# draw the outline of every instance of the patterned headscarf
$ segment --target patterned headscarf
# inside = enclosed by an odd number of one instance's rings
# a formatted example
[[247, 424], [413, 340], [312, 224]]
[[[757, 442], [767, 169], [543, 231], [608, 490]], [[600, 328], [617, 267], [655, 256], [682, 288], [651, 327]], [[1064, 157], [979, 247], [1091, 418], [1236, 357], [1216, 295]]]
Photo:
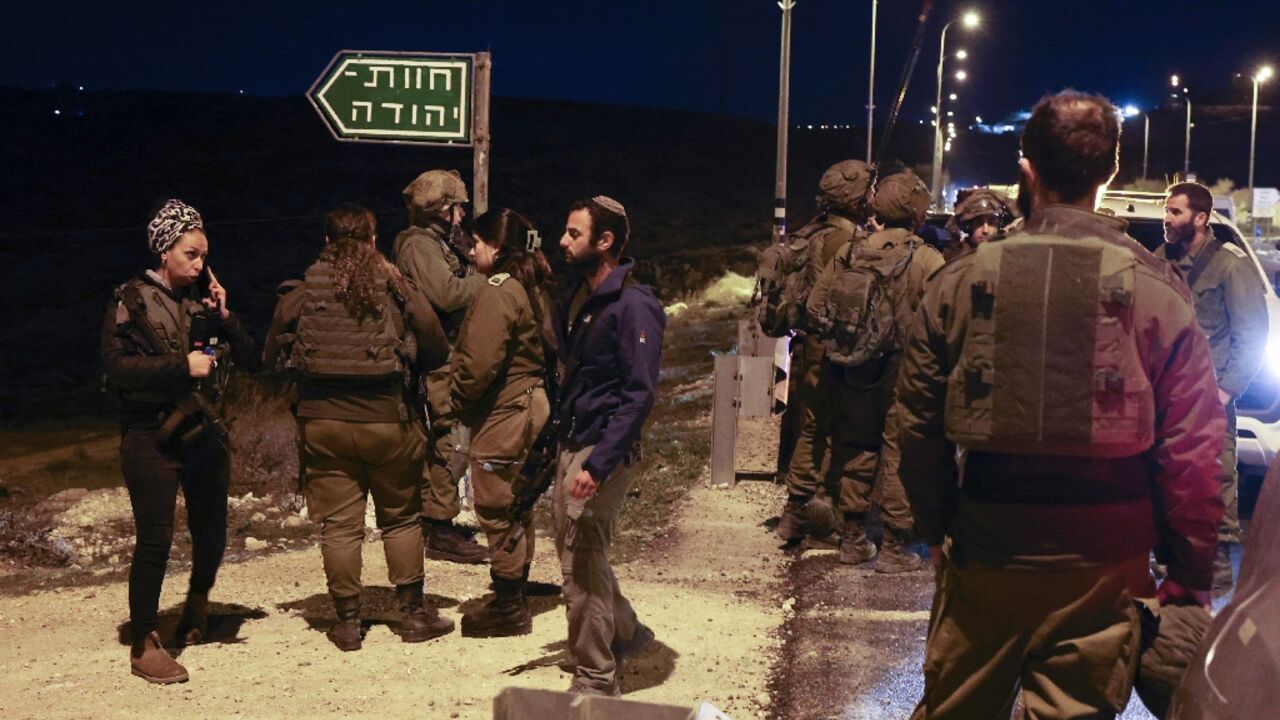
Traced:
[[169, 250], [184, 233], [193, 230], [203, 230], [204, 226], [200, 214], [192, 207], [177, 199], [169, 199], [150, 222], [147, 228], [149, 246], [152, 252], [159, 255]]

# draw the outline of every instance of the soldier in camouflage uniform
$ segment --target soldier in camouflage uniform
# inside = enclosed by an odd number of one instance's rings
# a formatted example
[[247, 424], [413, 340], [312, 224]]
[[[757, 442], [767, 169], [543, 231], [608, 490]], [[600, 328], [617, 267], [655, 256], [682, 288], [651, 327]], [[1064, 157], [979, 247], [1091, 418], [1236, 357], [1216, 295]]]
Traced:
[[321, 529], [321, 551], [328, 587], [338, 620], [326, 634], [342, 652], [361, 649], [361, 576], [366, 504], [371, 496], [388, 569], [403, 618], [397, 629], [404, 642], [422, 642], [450, 632], [455, 625], [424, 600], [423, 540], [420, 527], [421, 483], [426, 442], [420, 399], [416, 397], [416, 377], [441, 365], [449, 348], [437, 317], [421, 291], [376, 250], [376, 220], [368, 209], [348, 203], [332, 210], [327, 217], [325, 246], [302, 280], [284, 283], [263, 356], [269, 366], [288, 368], [297, 380], [298, 396], [294, 409], [301, 436], [300, 451], [308, 513]]
[[530, 223], [518, 213], [505, 208], [487, 212], [476, 219], [472, 256], [478, 271], [488, 278], [465, 318], [453, 351], [450, 379], [451, 416], [472, 429], [469, 462], [478, 520], [487, 537], [494, 597], [483, 608], [462, 618], [462, 635], [469, 637], [492, 637], [530, 634], [533, 623], [524, 593], [535, 551], [532, 520], [511, 550], [502, 545], [512, 525], [511, 510], [527, 457], [551, 413], [544, 379], [547, 361], [555, 362], [555, 308], [548, 292], [554, 282], [551, 269], [541, 251], [541, 239]]
[[[797, 328], [800, 348], [794, 354], [792, 404], [799, 417], [799, 431], [784, 478], [788, 494], [777, 529], [778, 536], [790, 547], [798, 547], [805, 538], [809, 520], [814, 514], [832, 516], [832, 500], [839, 492], [824, 483], [823, 474], [829, 464], [830, 450], [829, 437], [831, 418], [837, 404], [836, 398], [819, 390], [824, 348], [819, 338], [805, 332], [806, 328]], [[831, 166], [820, 179], [817, 200], [821, 213], [787, 239], [789, 243], [809, 243], [809, 258], [803, 287], [812, 288], [822, 270], [842, 246], [867, 236], [862, 226], [866, 221], [867, 201], [872, 179], [871, 167], [861, 161], [847, 160]], [[816, 522], [825, 529], [817, 540], [826, 540], [833, 528], [833, 520]]]
[[1246, 252], [1232, 243], [1215, 238], [1209, 220], [1212, 210], [1212, 195], [1208, 188], [1197, 183], [1179, 183], [1169, 187], [1164, 220], [1166, 244], [1156, 250], [1156, 256], [1171, 260], [1183, 275], [1192, 291], [1199, 325], [1208, 337], [1217, 376], [1219, 398], [1226, 409], [1227, 429], [1222, 455], [1222, 498], [1226, 509], [1219, 531], [1219, 549], [1215, 562], [1214, 589], [1226, 589], [1233, 585], [1233, 569], [1230, 557], [1230, 544], [1241, 542], [1238, 515], [1238, 479], [1236, 440], [1236, 398], [1243, 394], [1261, 366], [1268, 336], [1268, 319], [1263, 282]]
[[973, 190], [962, 191], [954, 213], [947, 223], [947, 228], [953, 233], [963, 233], [965, 251], [969, 251], [983, 243], [1000, 237], [1005, 233], [1006, 229], [1019, 215], [1013, 200], [1003, 193], [987, 188], [978, 188]]
[[[893, 393], [899, 371], [901, 351], [928, 277], [945, 263], [941, 255], [913, 233], [923, 223], [931, 197], [926, 185], [909, 170], [880, 179], [871, 198], [872, 225], [877, 231], [860, 242], [861, 248], [848, 245], [838, 251], [820, 276], [809, 299], [809, 316], [819, 318], [829, 313], [836, 284], [841, 282], [842, 265], [862, 263], [858, 249], [872, 250], [905, 264], [890, 281], [887, 297], [892, 307], [893, 330], [873, 359], [851, 366], [837, 364], [830, 340], [826, 340], [828, 352], [822, 363], [819, 393], [836, 407], [831, 423], [832, 460], [826, 477], [840, 490], [837, 511], [843, 521], [838, 561], [856, 565], [875, 559], [876, 572], [895, 573], [920, 569], [924, 561], [908, 549], [913, 523], [906, 495], [898, 476], [899, 457], [897, 413], [894, 408]], [[873, 501], [878, 506], [885, 536], [878, 552], [866, 533], [865, 516]]]
[[1216, 395], [1208, 344], [1197, 326], [1187, 287], [1168, 267], [1125, 234], [1126, 223], [1092, 211], [1099, 190], [1117, 171], [1120, 129], [1118, 110], [1104, 98], [1067, 91], [1038, 102], [1022, 136], [1020, 200], [1030, 207], [1022, 232], [989, 242], [942, 268], [930, 279], [906, 348], [897, 393], [901, 422], [901, 475], [917, 525], [931, 547], [937, 575], [924, 663], [924, 693], [914, 720], [1009, 717], [1020, 687], [1028, 717], [1114, 717], [1129, 700], [1138, 646], [1138, 617], [1131, 598], [1150, 596], [1148, 555], [1158, 540], [1170, 549], [1168, 578], [1157, 591], [1161, 603], [1208, 604], [1217, 524], [1223, 510], [1216, 479], [1225, 416]]
[[[403, 194], [411, 225], [396, 237], [393, 247], [393, 258], [397, 267], [420, 287], [440, 317], [449, 340], [454, 342], [466, 311], [486, 279], [474, 272], [464, 255], [469, 241], [459, 226], [465, 214], [462, 204], [468, 201], [466, 187], [456, 171], [432, 170], [422, 174], [405, 188]], [[448, 363], [429, 375], [426, 382], [431, 420], [427, 449], [427, 468], [424, 480], [422, 520], [426, 557], [462, 563], [482, 563], [488, 558], [487, 550], [476, 542], [471, 532], [452, 523], [460, 511], [457, 463], [449, 462], [457, 451], [456, 423], [448, 417], [450, 406], [448, 383], [449, 368]]]

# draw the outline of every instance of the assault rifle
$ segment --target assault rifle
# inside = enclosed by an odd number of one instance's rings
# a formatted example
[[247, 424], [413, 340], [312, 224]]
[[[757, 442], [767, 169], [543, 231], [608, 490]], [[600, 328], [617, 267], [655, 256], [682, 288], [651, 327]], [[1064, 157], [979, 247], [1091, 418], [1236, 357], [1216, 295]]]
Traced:
[[202, 352], [215, 358], [215, 367], [209, 376], [198, 381], [195, 388], [177, 401], [175, 408], [160, 426], [159, 438], [162, 443], [176, 442], [179, 446], [186, 447], [212, 432], [220, 439], [226, 439], [228, 432], [218, 415], [216, 406], [222, 395], [228, 377], [225, 366], [228, 348], [219, 341], [220, 323], [219, 308], [203, 308], [192, 315], [189, 336], [189, 350]]
[[560, 378], [556, 365], [556, 355], [544, 338], [544, 354], [545, 358], [544, 383], [550, 409], [547, 421], [535, 439], [528, 455], [521, 467], [520, 474], [514, 488], [514, 499], [508, 513], [509, 528], [500, 540], [499, 545], [506, 552], [512, 552], [524, 536], [525, 530], [537, 501], [554, 484], [557, 466], [560, 423], [557, 410]]

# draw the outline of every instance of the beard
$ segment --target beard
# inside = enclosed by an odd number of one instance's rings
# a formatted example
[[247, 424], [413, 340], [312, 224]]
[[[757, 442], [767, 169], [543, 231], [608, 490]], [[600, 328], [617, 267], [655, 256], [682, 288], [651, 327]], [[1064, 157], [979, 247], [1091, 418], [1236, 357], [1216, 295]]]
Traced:
[[1195, 236], [1195, 227], [1193, 223], [1186, 223], [1182, 224], [1171, 224], [1165, 225], [1165, 239], [1166, 243], [1175, 245], [1188, 246]]

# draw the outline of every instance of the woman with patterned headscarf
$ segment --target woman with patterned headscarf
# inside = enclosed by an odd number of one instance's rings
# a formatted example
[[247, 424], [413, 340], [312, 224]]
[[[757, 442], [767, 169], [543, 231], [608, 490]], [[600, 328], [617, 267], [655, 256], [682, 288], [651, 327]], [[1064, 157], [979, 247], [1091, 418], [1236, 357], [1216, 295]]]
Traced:
[[136, 527], [136, 541], [129, 577], [129, 601], [132, 642], [130, 653], [131, 673], [153, 683], [186, 682], [189, 673], [166, 652], [156, 631], [159, 598], [172, 542], [176, 494], [182, 487], [193, 548], [190, 583], [176, 639], [179, 644], [200, 642], [208, 632], [207, 599], [225, 550], [229, 472], [229, 444], [217, 404], [230, 361], [246, 365], [255, 361], [254, 341], [227, 307], [227, 294], [206, 264], [209, 244], [199, 212], [179, 200], [170, 199], [148, 224], [148, 242], [158, 265], [119, 287], [104, 320], [100, 347], [106, 383], [116, 397], [122, 433], [121, 460]]

